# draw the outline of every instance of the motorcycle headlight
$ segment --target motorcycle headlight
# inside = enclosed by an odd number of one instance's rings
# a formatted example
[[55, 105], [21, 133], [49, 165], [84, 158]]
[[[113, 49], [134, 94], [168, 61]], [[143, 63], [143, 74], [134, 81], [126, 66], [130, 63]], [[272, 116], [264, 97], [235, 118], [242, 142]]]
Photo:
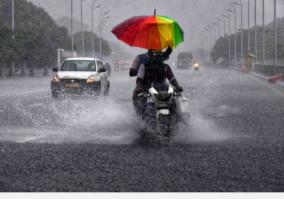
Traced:
[[59, 83], [60, 81], [60, 79], [58, 75], [56, 73], [52, 78], [53, 79], [50, 81], [55, 82]]
[[97, 80], [96, 76], [94, 75], [92, 75], [88, 78], [87, 83], [95, 83]]
[[170, 86], [168, 92], [170, 94], [174, 93], [174, 89]]

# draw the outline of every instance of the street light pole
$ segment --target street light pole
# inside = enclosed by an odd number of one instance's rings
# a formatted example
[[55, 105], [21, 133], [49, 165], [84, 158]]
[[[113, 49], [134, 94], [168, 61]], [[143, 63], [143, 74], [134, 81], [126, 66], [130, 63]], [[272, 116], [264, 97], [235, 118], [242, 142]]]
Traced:
[[220, 38], [222, 37], [222, 33], [221, 26], [222, 19], [218, 19], [219, 32]]
[[83, 0], [80, 1], [81, 5], [81, 29], [82, 43], [82, 48], [83, 56], [85, 56], [85, 43], [84, 39], [83, 24]]
[[263, 6], [262, 10], [263, 14], [262, 25], [262, 40], [263, 44], [262, 55], [262, 60], [264, 65], [265, 61], [265, 44], [266, 46], [265, 37], [265, 0], [263, 0]]
[[241, 2], [234, 2], [234, 5], [237, 5], [241, 7], [241, 61], [243, 58], [244, 50], [243, 45], [244, 47], [243, 42], [244, 44], [243, 29], [243, 5], [242, 0], [239, 1]]
[[71, 42], [72, 56], [74, 56], [74, 41], [73, 26], [73, 0], [71, 0]]
[[100, 17], [99, 21], [100, 19], [99, 26], [99, 36], [100, 34], [99, 42], [100, 46], [99, 44], [100, 48], [100, 59], [102, 59], [102, 26], [101, 28], [102, 24], [102, 16], [100, 12]]
[[250, 35], [251, 37], [250, 32], [250, 0], [248, 0], [248, 53], [249, 53], [251, 49], [250, 42]]
[[12, 34], [13, 41], [14, 43], [15, 37], [15, 5], [14, 0], [12, 0], [12, 32], [13, 36]]
[[244, 52], [244, 45], [242, 44], [244, 44], [243, 29], [243, 5], [242, 0], [240, 0], [241, 12], [241, 60], [243, 60]]
[[207, 48], [209, 52], [210, 50], [210, 42], [211, 44], [210, 37], [210, 27], [208, 27], [210, 26], [206, 27], [207, 35], [206, 33], [207, 37], [206, 35], [207, 39]]
[[217, 39], [217, 34], [216, 27], [217, 23], [215, 23], [217, 22], [213, 23], [214, 35], [214, 44], [213, 45], [216, 43]]
[[228, 27], [229, 34], [228, 32], [229, 46], [229, 64], [230, 66], [231, 58], [231, 37], [230, 39], [231, 35], [231, 20], [230, 22], [231, 18], [230, 20], [230, 14], [226, 15], [223, 15], [224, 17], [228, 19], [229, 23], [229, 29]]
[[226, 11], [228, 11], [230, 14], [230, 12], [233, 13], [234, 13], [234, 24], [235, 22], [234, 26], [235, 28], [234, 41], [234, 64], [237, 65], [237, 18], [236, 9], [234, 5], [233, 6], [234, 11], [230, 9]]
[[257, 42], [257, 35], [258, 37], [257, 32], [257, 0], [255, 0], [255, 39], [254, 37], [255, 43], [255, 51], [256, 63], [258, 60], [258, 54], [257, 56], [258, 52], [257, 47], [258, 47]]
[[223, 21], [224, 23], [224, 39], [226, 35], [226, 20], [225, 17]]
[[94, 54], [95, 49], [94, 51], [95, 46], [94, 37], [94, 10], [102, 6], [100, 5], [99, 5], [95, 7], [94, 7], [98, 0], [94, 0], [92, 4], [92, 21], [91, 19], [92, 23], [92, 56], [96, 56]]
[[[14, 0], [12, 0], [12, 32], [13, 46], [15, 49], [15, 5]], [[15, 68], [15, 64], [13, 61], [11, 71], [11, 76], [13, 76]]]
[[234, 11], [230, 10], [228, 11], [230, 12], [234, 12], [234, 17], [235, 23], [234, 21], [235, 25], [234, 23], [235, 26], [235, 30], [234, 41], [234, 51], [235, 57], [234, 62], [236, 67], [237, 63], [237, 13], [236, 8], [233, 3], [233, 7]]
[[277, 0], [274, 0], [274, 57], [273, 72], [274, 74], [277, 62], [277, 14], [276, 10], [277, 6]]
[[208, 41], [206, 31], [206, 27], [203, 32], [204, 32], [204, 50], [206, 50]]
[[211, 51], [213, 49], [214, 45], [214, 38], [215, 40], [214, 35], [214, 26], [212, 26], [210, 27], [211, 33]]
[[103, 13], [102, 12], [103, 9], [101, 9], [100, 12], [100, 23], [99, 27], [100, 31], [99, 30], [100, 34], [100, 39], [99, 37], [100, 41], [100, 59], [102, 59], [102, 39], [103, 29], [104, 21], [103, 21], [105, 16], [110, 12], [106, 11]]

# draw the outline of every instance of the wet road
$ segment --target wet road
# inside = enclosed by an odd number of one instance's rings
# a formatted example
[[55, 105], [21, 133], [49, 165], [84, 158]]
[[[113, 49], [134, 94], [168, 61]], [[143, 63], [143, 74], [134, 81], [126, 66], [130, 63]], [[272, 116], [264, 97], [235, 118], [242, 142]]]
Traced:
[[236, 71], [210, 66], [198, 72], [190, 71], [175, 71], [177, 77], [185, 90], [185, 94], [190, 100], [190, 108], [191, 116], [188, 127], [180, 126], [179, 134], [172, 146], [157, 146], [149, 145], [139, 138], [139, 122], [136, 118], [131, 103], [131, 91], [135, 82], [127, 77], [127, 72], [114, 72], [111, 82], [111, 93], [108, 98], [94, 99], [76, 99], [52, 100], [49, 91], [49, 78], [43, 79], [38, 78], [17, 80], [0, 80], [0, 191], [7, 191], [284, 191], [284, 91], [269, 85], [256, 77], [242, 74]]

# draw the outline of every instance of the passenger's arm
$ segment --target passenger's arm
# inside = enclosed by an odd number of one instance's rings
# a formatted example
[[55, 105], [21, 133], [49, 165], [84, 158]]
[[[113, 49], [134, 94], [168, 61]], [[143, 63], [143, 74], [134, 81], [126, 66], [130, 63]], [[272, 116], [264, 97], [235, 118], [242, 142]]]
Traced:
[[137, 76], [140, 64], [141, 64], [140, 62], [140, 58], [138, 55], [134, 60], [131, 67], [130, 66], [129, 75], [131, 77]]
[[162, 61], [165, 61], [169, 59], [170, 55], [172, 52], [172, 48], [170, 47], [168, 47], [166, 51], [162, 54]]
[[170, 67], [167, 65], [166, 70], [166, 76], [167, 78], [170, 83], [171, 84], [175, 87], [178, 92], [182, 92], [183, 90], [183, 89], [179, 84], [174, 75]]

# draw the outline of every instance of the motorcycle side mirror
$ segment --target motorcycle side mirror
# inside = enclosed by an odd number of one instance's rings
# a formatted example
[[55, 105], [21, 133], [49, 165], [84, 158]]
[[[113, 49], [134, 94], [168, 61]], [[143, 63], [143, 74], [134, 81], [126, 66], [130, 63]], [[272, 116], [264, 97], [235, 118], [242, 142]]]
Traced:
[[54, 73], [55, 72], [58, 72], [59, 70], [57, 67], [52, 69]]

